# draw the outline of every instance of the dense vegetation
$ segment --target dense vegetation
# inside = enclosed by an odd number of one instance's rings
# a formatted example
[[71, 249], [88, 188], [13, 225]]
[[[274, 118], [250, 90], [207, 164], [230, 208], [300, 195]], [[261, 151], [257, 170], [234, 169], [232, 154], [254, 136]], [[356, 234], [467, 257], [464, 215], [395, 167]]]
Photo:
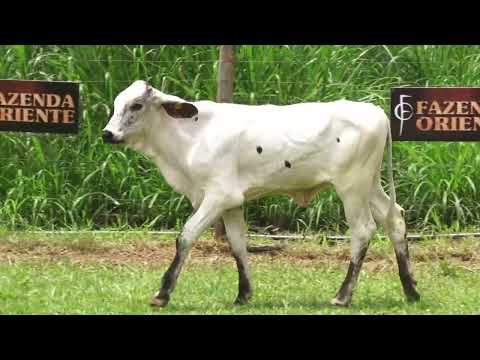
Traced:
[[[99, 136], [108, 119], [116, 94], [136, 79], [145, 79], [161, 90], [188, 99], [216, 99], [217, 46], [0, 46], [0, 79], [68, 80], [81, 82], [82, 109], [82, 126], [79, 136], [38, 135], [15, 133], [0, 133], [0, 220], [2, 227], [11, 229], [40, 228], [70, 228], [127, 227], [168, 228], [177, 227], [185, 221], [191, 209], [186, 199], [172, 191], [149, 160], [131, 150], [104, 144]], [[396, 86], [452, 85], [475, 86], [480, 84], [480, 46], [237, 46], [235, 102], [253, 104], [285, 104], [306, 101], [326, 101], [341, 98], [375, 102], [389, 112], [390, 88]], [[405, 208], [409, 226], [423, 229], [441, 227], [456, 229], [475, 226], [480, 219], [480, 198], [479, 145], [475, 143], [405, 143], [394, 143], [395, 178], [399, 203]], [[290, 230], [334, 230], [344, 222], [343, 209], [333, 189], [318, 195], [307, 209], [298, 208], [288, 197], [272, 197], [253, 202], [246, 207], [249, 223], [261, 225], [274, 224]]]

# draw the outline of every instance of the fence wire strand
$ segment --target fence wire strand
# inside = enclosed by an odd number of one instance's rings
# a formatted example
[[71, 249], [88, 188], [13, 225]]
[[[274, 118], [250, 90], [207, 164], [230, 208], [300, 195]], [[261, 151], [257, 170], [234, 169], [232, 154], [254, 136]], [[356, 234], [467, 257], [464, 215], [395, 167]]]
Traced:
[[[83, 60], [71, 59], [75, 62], [123, 62], [135, 64], [140, 63], [162, 63], [175, 64], [190, 63], [194, 64], [196, 63], [203, 64], [208, 63], [217, 64], [220, 60], [161, 60], [139, 59], [81, 59]], [[302, 61], [280, 60], [234, 60], [234, 63], [252, 63], [275, 64], [293, 64], [295, 65], [300, 64], [304, 65], [322, 61], [322, 59], [310, 59]], [[420, 64], [430, 64], [435, 62], [434, 60], [430, 61], [423, 61], [415, 60], [409, 61], [399, 60], [385, 60], [363, 59], [352, 60], [353, 63], [361, 62], [359, 63], [388, 64], [386, 65], [395, 64], [407, 64], [411, 65]], [[450, 61], [460, 63], [462, 60], [452, 60]], [[480, 56], [480, 54], [470, 55], [469, 57]]]
[[[322, 83], [320, 79], [318, 82], [291, 81], [282, 81], [270, 80], [266, 81], [243, 79], [236, 79], [234, 83], [247, 83], [270, 84], [284, 84], [307, 85], [334, 86], [344, 86], [359, 88], [365, 88], [365, 85], [355, 85], [343, 83]], [[104, 84], [109, 82], [111, 80], [88, 80], [84, 81], [80, 81], [79, 84], [86, 84], [93, 83]], [[205, 83], [215, 81], [218, 79], [210, 78], [208, 79], [200, 79], [192, 80], [192, 82], [199, 83]], [[135, 80], [112, 80], [112, 82], [117, 83], [131, 83]], [[389, 84], [396, 86], [408, 86], [412, 84]], [[385, 85], [378, 85], [372, 84], [371, 86], [385, 87]]]
[[[50, 231], [26, 231], [26, 233], [39, 234], [50, 234], [54, 235], [75, 234], [138, 234], [161, 235], [176, 235], [180, 234], [180, 231], [161, 230], [156, 231], [154, 230], [145, 231], [139, 230], [111, 230], [92, 230], [88, 231], [82, 230], [52, 230]], [[250, 237], [267, 238], [274, 240], [307, 240], [324, 239], [338, 241], [343, 241], [350, 240], [352, 236], [344, 235], [327, 235], [323, 234], [303, 235], [277, 235], [253, 233], [249, 232], [246, 236]], [[473, 232], [471, 233], [447, 233], [425, 234], [407, 234], [406, 237], [409, 240], [421, 240], [425, 238], [453, 238], [451, 239], [470, 237], [480, 237], [480, 232]], [[388, 237], [387, 235], [377, 235], [379, 238], [384, 239]]]

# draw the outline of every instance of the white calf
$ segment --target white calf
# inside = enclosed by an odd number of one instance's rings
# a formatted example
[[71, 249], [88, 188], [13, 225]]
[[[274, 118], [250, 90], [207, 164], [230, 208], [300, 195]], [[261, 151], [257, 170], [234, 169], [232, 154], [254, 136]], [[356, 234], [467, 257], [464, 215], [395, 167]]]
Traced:
[[[152, 302], [156, 306], [166, 306], [188, 253], [202, 232], [220, 217], [224, 220], [228, 238], [239, 272], [239, 293], [235, 303], [246, 303], [252, 294], [247, 263], [246, 230], [242, 208], [245, 201], [276, 193], [286, 193], [305, 207], [318, 192], [328, 186], [334, 186], [343, 203], [346, 217], [352, 232], [352, 257], [346, 278], [332, 303], [336, 305], [349, 305], [368, 246], [378, 223], [385, 228], [393, 242], [404, 292], [409, 300], [419, 300], [410, 268], [402, 209], [395, 201], [391, 159], [391, 138], [388, 118], [380, 108], [371, 104], [341, 100], [327, 103], [307, 103], [284, 106], [265, 105], [257, 106], [217, 103], [209, 101], [187, 102], [180, 98], [162, 93], [142, 81], [136, 81], [115, 99], [113, 115], [103, 132], [104, 141], [123, 143], [150, 156], [174, 190], [187, 196], [196, 211], [187, 222], [177, 240], [177, 251], [173, 261], [163, 278], [161, 289]], [[391, 198], [386, 195], [381, 185], [380, 168], [387, 139]]]

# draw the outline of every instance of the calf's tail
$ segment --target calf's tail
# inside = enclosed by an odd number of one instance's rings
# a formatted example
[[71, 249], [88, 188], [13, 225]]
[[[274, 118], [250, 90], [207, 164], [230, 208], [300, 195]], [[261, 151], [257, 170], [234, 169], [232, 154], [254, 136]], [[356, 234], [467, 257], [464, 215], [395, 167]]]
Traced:
[[385, 116], [388, 128], [387, 139], [387, 154], [389, 183], [390, 203], [387, 215], [387, 219], [390, 220], [392, 219], [393, 211], [395, 210], [396, 202], [396, 194], [395, 190], [393, 174], [392, 145], [392, 140], [391, 127], [390, 122], [388, 116]]

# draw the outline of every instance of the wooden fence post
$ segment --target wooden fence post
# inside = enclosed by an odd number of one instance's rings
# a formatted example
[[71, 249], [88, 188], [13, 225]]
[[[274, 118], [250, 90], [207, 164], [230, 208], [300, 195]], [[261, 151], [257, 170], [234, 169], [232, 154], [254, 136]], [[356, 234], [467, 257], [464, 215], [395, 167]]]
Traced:
[[222, 102], [233, 103], [234, 76], [234, 49], [232, 45], [223, 45], [220, 47], [219, 66], [218, 77], [217, 100], [218, 102]]
[[[234, 45], [220, 45], [219, 62], [218, 78], [217, 89], [217, 102], [233, 103], [234, 78]], [[222, 218], [214, 226], [214, 238], [217, 242], [226, 237], [226, 231]]]

